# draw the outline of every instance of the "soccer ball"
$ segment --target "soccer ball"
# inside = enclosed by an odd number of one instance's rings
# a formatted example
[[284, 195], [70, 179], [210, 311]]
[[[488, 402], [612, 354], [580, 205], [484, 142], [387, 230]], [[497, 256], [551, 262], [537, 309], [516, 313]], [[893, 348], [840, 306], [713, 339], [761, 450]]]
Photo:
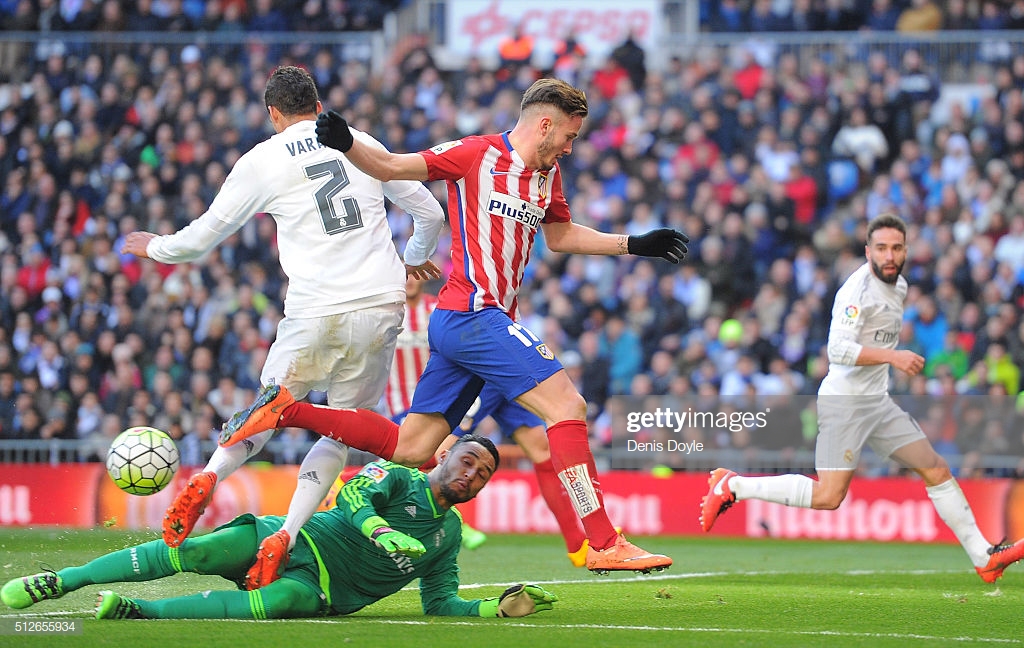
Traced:
[[179, 452], [173, 440], [163, 431], [150, 427], [139, 427], [128, 428], [117, 436], [109, 449], [106, 461], [106, 469], [113, 481], [121, 490], [134, 495], [150, 495], [158, 492], [170, 483], [180, 464]]

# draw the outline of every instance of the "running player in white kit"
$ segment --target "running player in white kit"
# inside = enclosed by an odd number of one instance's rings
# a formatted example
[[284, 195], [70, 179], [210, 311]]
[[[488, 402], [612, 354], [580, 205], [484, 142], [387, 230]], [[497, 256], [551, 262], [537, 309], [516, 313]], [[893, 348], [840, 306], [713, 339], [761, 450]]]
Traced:
[[[171, 264], [194, 261], [225, 240], [258, 213], [267, 212], [275, 219], [281, 266], [289, 280], [283, 315], [261, 375], [261, 383], [283, 385], [301, 400], [313, 389], [326, 391], [331, 407], [376, 408], [384, 391], [404, 313], [406, 274], [422, 279], [437, 278], [441, 272], [430, 260], [445, 218], [439, 203], [422, 183], [413, 181], [381, 182], [358, 170], [341, 152], [318, 144], [315, 132], [317, 115], [322, 109], [312, 77], [299, 67], [281, 66], [269, 78], [264, 98], [276, 134], [239, 158], [207, 211], [182, 230], [164, 237], [141, 231], [128, 234], [123, 252]], [[261, 573], [261, 563], [267, 553], [286, 553], [326, 495], [347, 460], [347, 446], [322, 437], [309, 452], [298, 471], [298, 483], [283, 528], [264, 542], [248, 577], [250, 590], [272, 581], [277, 574]], [[202, 473], [193, 476], [166, 512], [163, 537], [169, 546], [178, 546], [188, 535], [210, 499], [215, 486], [263, 448], [274, 432], [270, 429], [233, 448], [218, 447]], [[386, 216], [385, 196], [414, 217], [414, 233], [406, 247], [404, 266], [395, 249]], [[385, 148], [365, 133], [355, 135], [370, 148]]]
[[749, 478], [720, 467], [711, 472], [709, 493], [703, 498], [700, 519], [703, 530], [709, 532], [717, 517], [739, 499], [757, 499], [795, 507], [834, 510], [844, 501], [865, 442], [881, 457], [890, 457], [919, 474], [940, 517], [951, 528], [984, 581], [990, 584], [1000, 577], [1007, 566], [1024, 558], [1024, 538], [1012, 544], [991, 545], [979, 530], [969, 504], [944, 459], [934, 449], [914, 420], [888, 396], [889, 365], [912, 376], [923, 370], [925, 359], [912, 351], [897, 349], [908, 285], [900, 273], [907, 257], [906, 224], [894, 215], [880, 215], [867, 225], [866, 263], [851, 275], [835, 295], [828, 341], [829, 370], [819, 389], [817, 403], [819, 422], [815, 461], [818, 480], [795, 474]]

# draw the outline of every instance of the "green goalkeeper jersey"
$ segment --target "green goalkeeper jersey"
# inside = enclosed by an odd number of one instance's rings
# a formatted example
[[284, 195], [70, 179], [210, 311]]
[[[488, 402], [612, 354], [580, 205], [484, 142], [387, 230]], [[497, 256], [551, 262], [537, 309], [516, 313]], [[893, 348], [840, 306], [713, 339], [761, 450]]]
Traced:
[[[295, 549], [308, 544], [320, 567], [320, 586], [329, 596], [330, 609], [339, 614], [350, 613], [396, 592], [416, 578], [420, 578], [420, 591], [424, 614], [473, 617], [478, 614], [479, 600], [466, 601], [458, 596], [459, 580], [457, 558], [461, 541], [461, 519], [453, 509], [441, 509], [434, 499], [426, 474], [385, 460], [367, 465], [340, 489], [335, 508], [317, 514], [304, 526]], [[366, 518], [377, 515], [385, 519], [392, 528], [420, 540], [427, 552], [418, 558], [387, 553], [362, 534], [361, 527]]]

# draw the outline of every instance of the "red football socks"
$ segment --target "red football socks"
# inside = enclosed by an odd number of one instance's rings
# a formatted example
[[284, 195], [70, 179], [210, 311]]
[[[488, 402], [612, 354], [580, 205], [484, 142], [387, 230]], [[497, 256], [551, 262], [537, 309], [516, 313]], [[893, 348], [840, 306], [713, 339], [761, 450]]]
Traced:
[[567, 493], [561, 483], [557, 475], [550, 459], [534, 465], [540, 491], [545, 501], [555, 517], [569, 552], [573, 553], [579, 550], [586, 538], [586, 533]]
[[296, 402], [284, 411], [278, 427], [297, 427], [304, 428], [346, 444], [354, 448], [372, 453], [389, 461], [393, 457], [398, 441], [399, 425], [387, 418], [370, 410], [358, 409], [338, 409], [300, 402]]
[[596, 465], [590, 447], [586, 423], [578, 420], [567, 420], [548, 427], [548, 434], [552, 464], [567, 492], [569, 497], [581, 519], [592, 548], [602, 550], [614, 543], [617, 533], [607, 515], [597, 475]]

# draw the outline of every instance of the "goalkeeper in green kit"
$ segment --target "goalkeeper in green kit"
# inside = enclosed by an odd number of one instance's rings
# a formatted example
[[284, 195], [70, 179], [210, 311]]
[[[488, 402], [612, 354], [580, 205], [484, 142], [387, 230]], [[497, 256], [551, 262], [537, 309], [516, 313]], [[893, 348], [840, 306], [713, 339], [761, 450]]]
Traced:
[[[218, 590], [187, 596], [148, 601], [100, 591], [96, 607], [96, 618], [227, 618], [250, 619], [310, 617], [351, 613], [394, 593], [418, 577], [424, 614], [450, 616], [519, 617], [551, 608], [557, 597], [535, 585], [515, 585], [493, 599], [465, 600], [458, 596], [459, 576], [457, 561], [461, 536], [461, 520], [452, 506], [472, 499], [487, 482], [500, 462], [495, 446], [486, 438], [468, 434], [456, 443], [429, 474], [385, 461], [368, 464], [339, 491], [335, 509], [315, 514], [302, 530], [281, 578], [254, 591]], [[220, 575], [243, 586], [246, 572], [254, 560], [259, 542], [282, 526], [283, 516], [256, 517], [247, 513], [206, 535], [190, 537], [175, 549], [157, 540], [102, 556], [84, 565], [12, 579], [0, 591], [0, 601], [18, 610], [91, 584], [148, 581], [183, 572]]]

